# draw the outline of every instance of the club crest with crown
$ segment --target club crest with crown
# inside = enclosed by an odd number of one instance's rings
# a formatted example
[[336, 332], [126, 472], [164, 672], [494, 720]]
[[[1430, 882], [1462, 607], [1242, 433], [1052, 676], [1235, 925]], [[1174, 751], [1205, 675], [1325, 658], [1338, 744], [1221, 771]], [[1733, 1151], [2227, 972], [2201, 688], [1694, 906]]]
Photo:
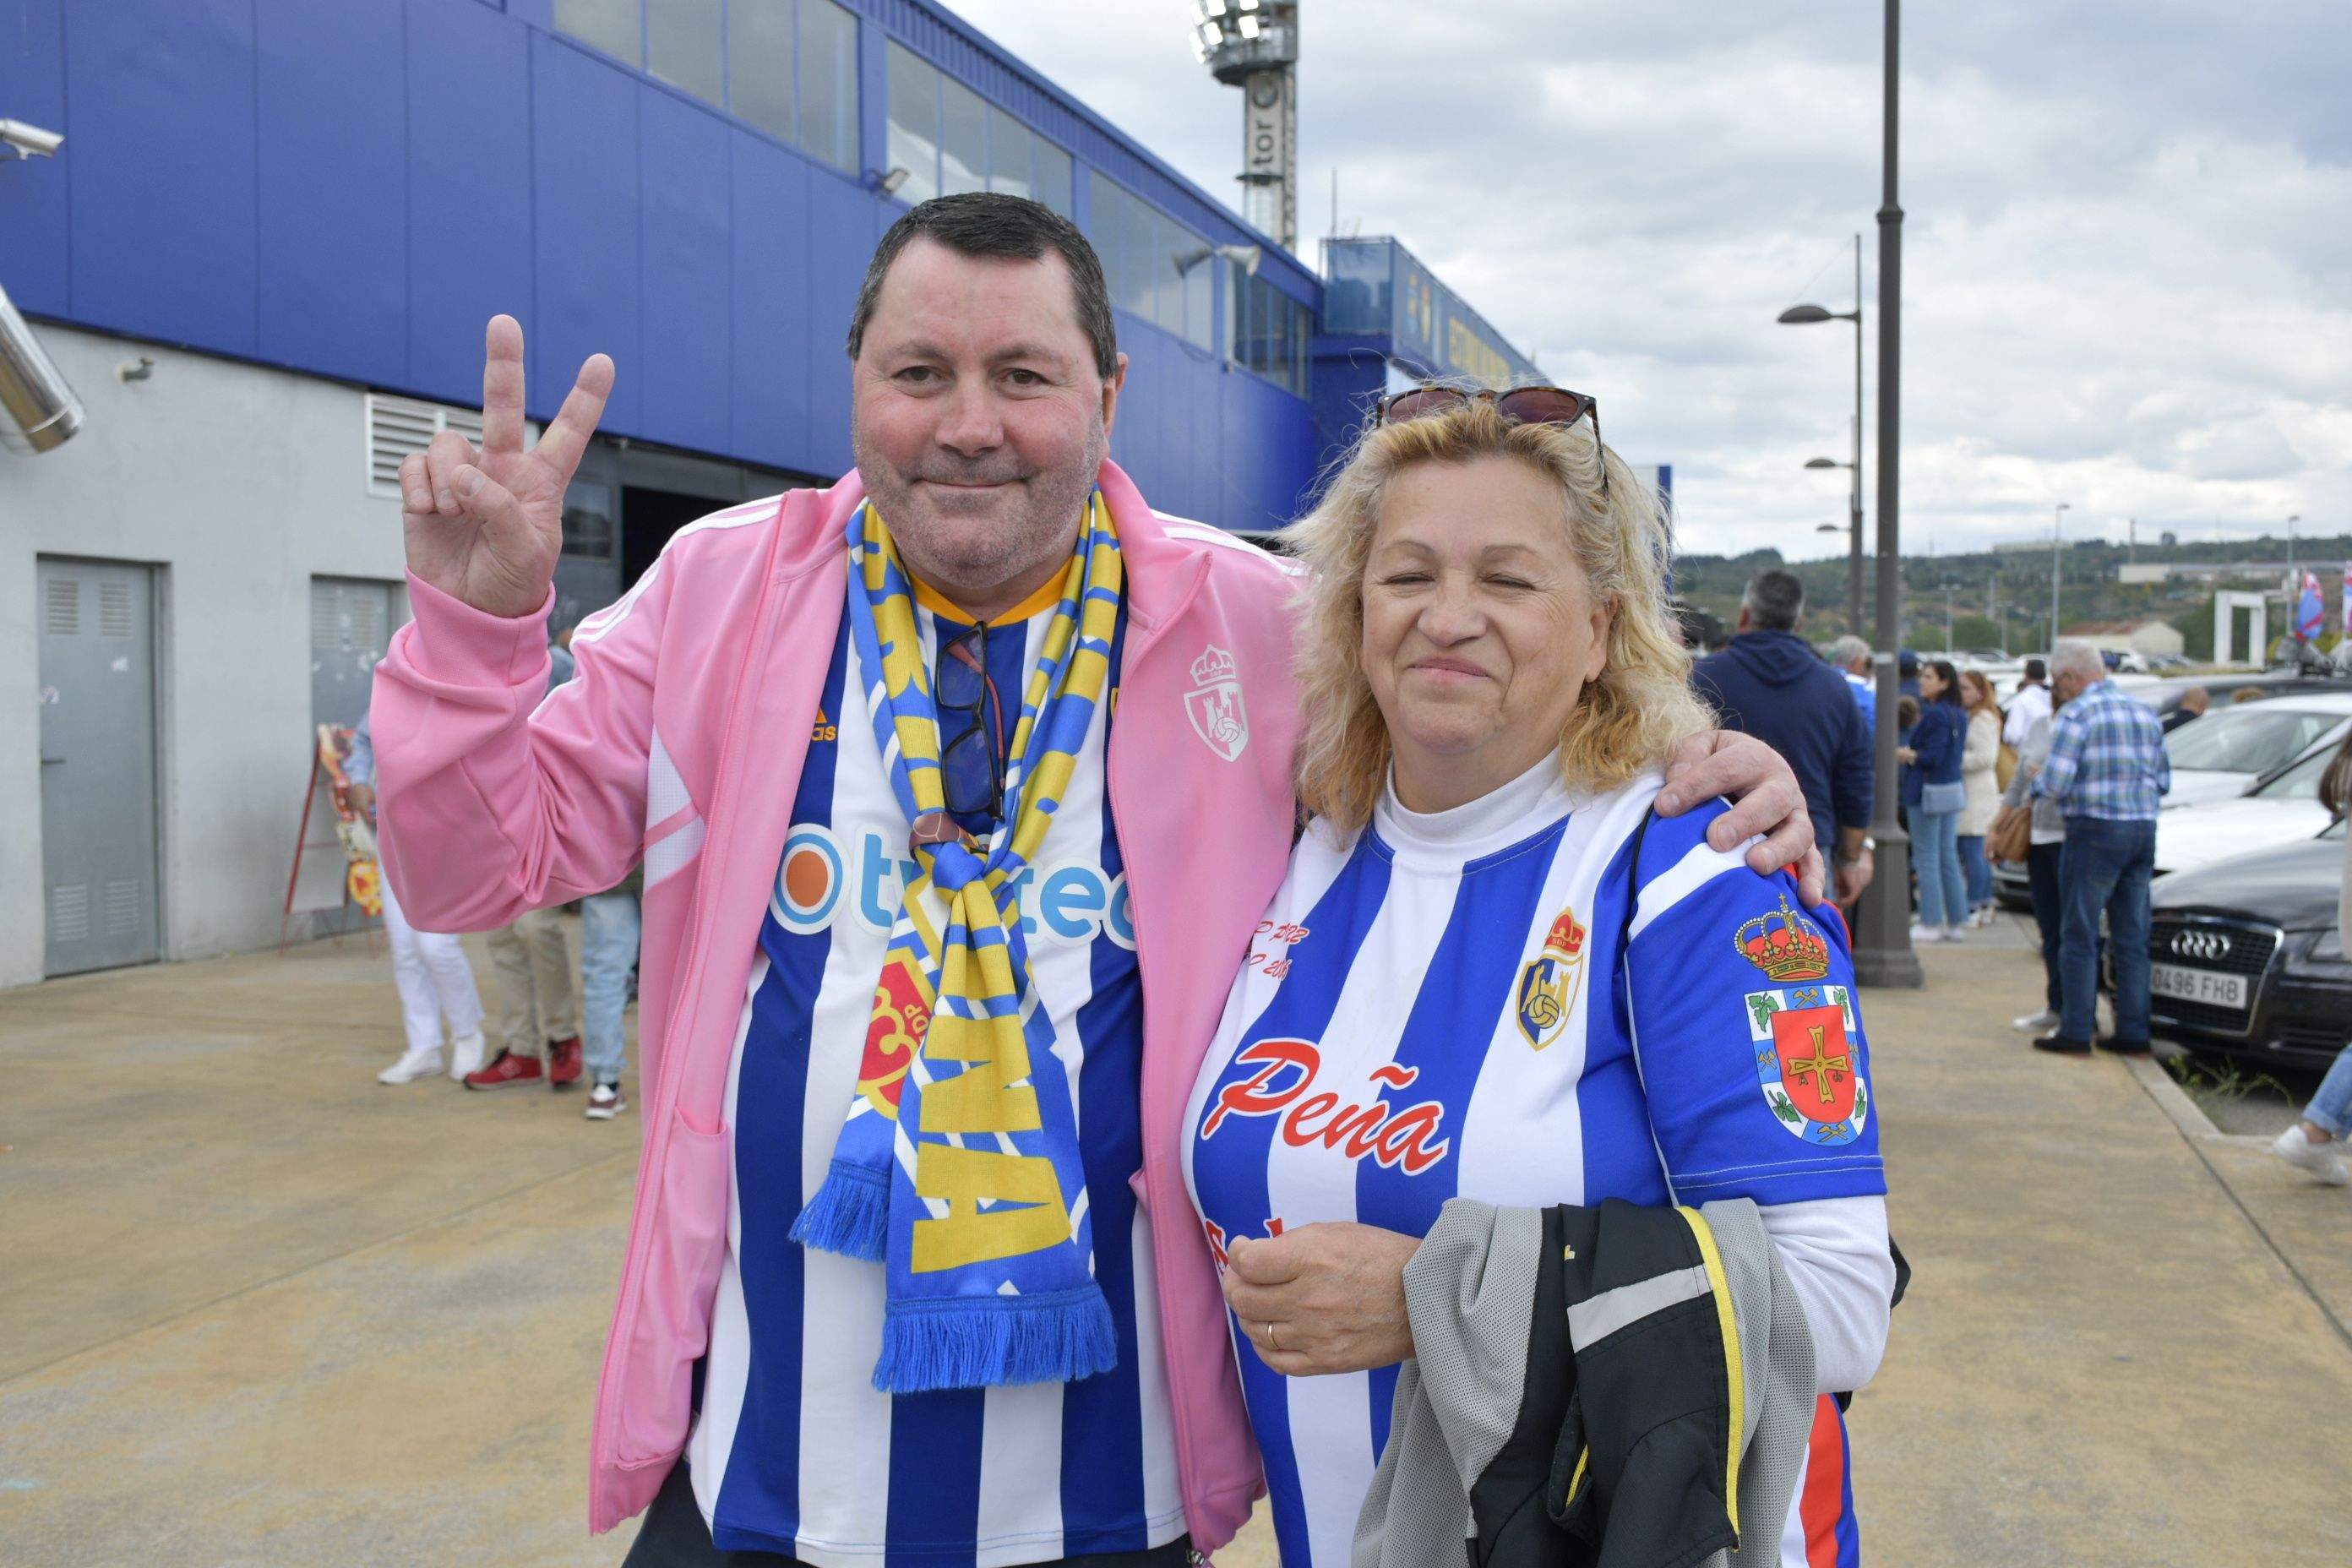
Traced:
[[1516, 1000], [1516, 1017], [1525, 1037], [1534, 1049], [1542, 1050], [1559, 1037], [1572, 1012], [1580, 988], [1589, 931], [1571, 910], [1564, 910], [1550, 927], [1540, 952], [1521, 970]]
[[1249, 732], [1243, 689], [1234, 656], [1213, 645], [1208, 645], [1190, 667], [1195, 688], [1184, 699], [1187, 715], [1195, 732], [1223, 761], [1235, 761], [1248, 743]]
[[1741, 955], [1779, 984], [1824, 980], [1829, 973], [1830, 945], [1821, 927], [1791, 908], [1783, 895], [1777, 913], [1761, 914], [1738, 927], [1734, 941]]

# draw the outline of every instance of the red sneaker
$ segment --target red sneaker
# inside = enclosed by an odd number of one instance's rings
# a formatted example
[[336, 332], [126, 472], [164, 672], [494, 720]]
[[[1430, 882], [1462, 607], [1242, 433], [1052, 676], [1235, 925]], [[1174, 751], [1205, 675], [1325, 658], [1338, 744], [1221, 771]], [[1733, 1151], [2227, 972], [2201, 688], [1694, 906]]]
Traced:
[[467, 1089], [492, 1089], [540, 1082], [542, 1077], [541, 1064], [537, 1058], [517, 1056], [502, 1047], [496, 1058], [486, 1067], [466, 1076], [462, 1081]]
[[581, 1079], [583, 1068], [583, 1047], [579, 1037], [575, 1036], [551, 1044], [548, 1066], [548, 1079], [551, 1088], [560, 1089], [571, 1086]]

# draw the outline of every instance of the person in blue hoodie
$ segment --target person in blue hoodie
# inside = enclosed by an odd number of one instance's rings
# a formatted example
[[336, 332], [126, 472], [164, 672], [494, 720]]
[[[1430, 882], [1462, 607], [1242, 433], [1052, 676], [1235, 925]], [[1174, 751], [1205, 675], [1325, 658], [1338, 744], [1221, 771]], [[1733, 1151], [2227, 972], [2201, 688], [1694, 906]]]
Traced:
[[1785, 759], [1798, 776], [1819, 843], [1832, 857], [1834, 900], [1850, 913], [1873, 872], [1866, 836], [1874, 798], [1871, 732], [1845, 678], [1798, 635], [1803, 613], [1803, 586], [1797, 575], [1783, 569], [1757, 572], [1747, 585], [1733, 639], [1724, 650], [1696, 661], [1691, 673], [1695, 692], [1718, 714], [1723, 729], [1745, 731], [1764, 741]]
[[1920, 664], [1920, 719], [1898, 755], [1906, 767], [1906, 792], [1918, 892], [1918, 921], [1910, 933], [1915, 943], [1963, 941], [1968, 902], [1958, 848], [1958, 826], [1967, 800], [1962, 768], [1968, 720], [1957, 669], [1948, 660], [1936, 659]]

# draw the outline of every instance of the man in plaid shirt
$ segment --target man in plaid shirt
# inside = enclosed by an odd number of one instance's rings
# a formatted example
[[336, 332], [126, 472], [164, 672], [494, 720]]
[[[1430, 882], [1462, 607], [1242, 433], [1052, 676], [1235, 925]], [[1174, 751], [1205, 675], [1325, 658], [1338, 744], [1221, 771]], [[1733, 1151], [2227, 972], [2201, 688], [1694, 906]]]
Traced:
[[2033, 794], [2058, 802], [2065, 819], [2066, 833], [2060, 870], [2063, 910], [2061, 954], [2062, 1011], [2056, 1032], [2034, 1039], [2036, 1048], [2074, 1054], [2087, 1053], [2094, 1044], [2101, 917], [2105, 916], [2116, 971], [2116, 1034], [2095, 1042], [2102, 1048], [2131, 1056], [2149, 1051], [2149, 965], [2150, 892], [2157, 815], [2170, 784], [2169, 765], [2157, 713], [2113, 687], [2100, 654], [2084, 640], [2060, 639], [2050, 660], [2053, 692], [2058, 701], [2048, 761], [2033, 782]]

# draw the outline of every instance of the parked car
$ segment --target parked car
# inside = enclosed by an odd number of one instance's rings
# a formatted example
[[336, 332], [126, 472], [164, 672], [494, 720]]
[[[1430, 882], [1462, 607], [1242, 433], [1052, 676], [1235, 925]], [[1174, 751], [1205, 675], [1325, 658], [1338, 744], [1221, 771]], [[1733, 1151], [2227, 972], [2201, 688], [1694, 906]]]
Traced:
[[2264, 776], [2287, 766], [2315, 748], [2329, 745], [2352, 725], [2352, 690], [2292, 693], [2213, 710], [2166, 735], [2164, 743], [2172, 766], [2172, 786], [2164, 802], [2168, 812], [2244, 795]]
[[2181, 697], [2193, 687], [2204, 689], [2216, 710], [2229, 706], [2238, 691], [2248, 687], [2262, 689], [2265, 700], [2277, 696], [2352, 692], [2352, 681], [2326, 673], [2305, 673], [2284, 668], [2187, 677], [2170, 672], [2128, 688], [2136, 698], [2156, 709], [2161, 717], [2178, 708]]
[[2153, 1034], [2194, 1048], [2316, 1068], [2325, 1068], [2352, 1036], [2352, 969], [2336, 926], [2346, 825], [2339, 818], [2317, 836], [2163, 879], [2153, 889], [2150, 945]]
[[[2277, 700], [2216, 711], [2165, 737], [2173, 764], [2173, 786], [2158, 821], [2155, 871], [2160, 877], [2294, 839], [2323, 826], [2327, 816], [2315, 798], [2318, 780], [2352, 720], [2352, 694]], [[1995, 901], [2014, 911], [2031, 910], [2030, 882], [2023, 865], [1999, 862], [1994, 868]], [[2237, 772], [2242, 763], [2273, 757], [2280, 736], [2305, 739], [2279, 763], [2253, 772]], [[2217, 749], [2227, 768], [2184, 768], [2181, 759], [2208, 760]], [[2194, 738], [2213, 746], [2175, 745]]]
[[2336, 750], [2342, 724], [2287, 766], [2265, 777], [2246, 795], [2161, 813], [2157, 826], [2154, 875], [2162, 878], [2305, 838], [2326, 826], [2330, 816], [2318, 800], [2318, 783]]

